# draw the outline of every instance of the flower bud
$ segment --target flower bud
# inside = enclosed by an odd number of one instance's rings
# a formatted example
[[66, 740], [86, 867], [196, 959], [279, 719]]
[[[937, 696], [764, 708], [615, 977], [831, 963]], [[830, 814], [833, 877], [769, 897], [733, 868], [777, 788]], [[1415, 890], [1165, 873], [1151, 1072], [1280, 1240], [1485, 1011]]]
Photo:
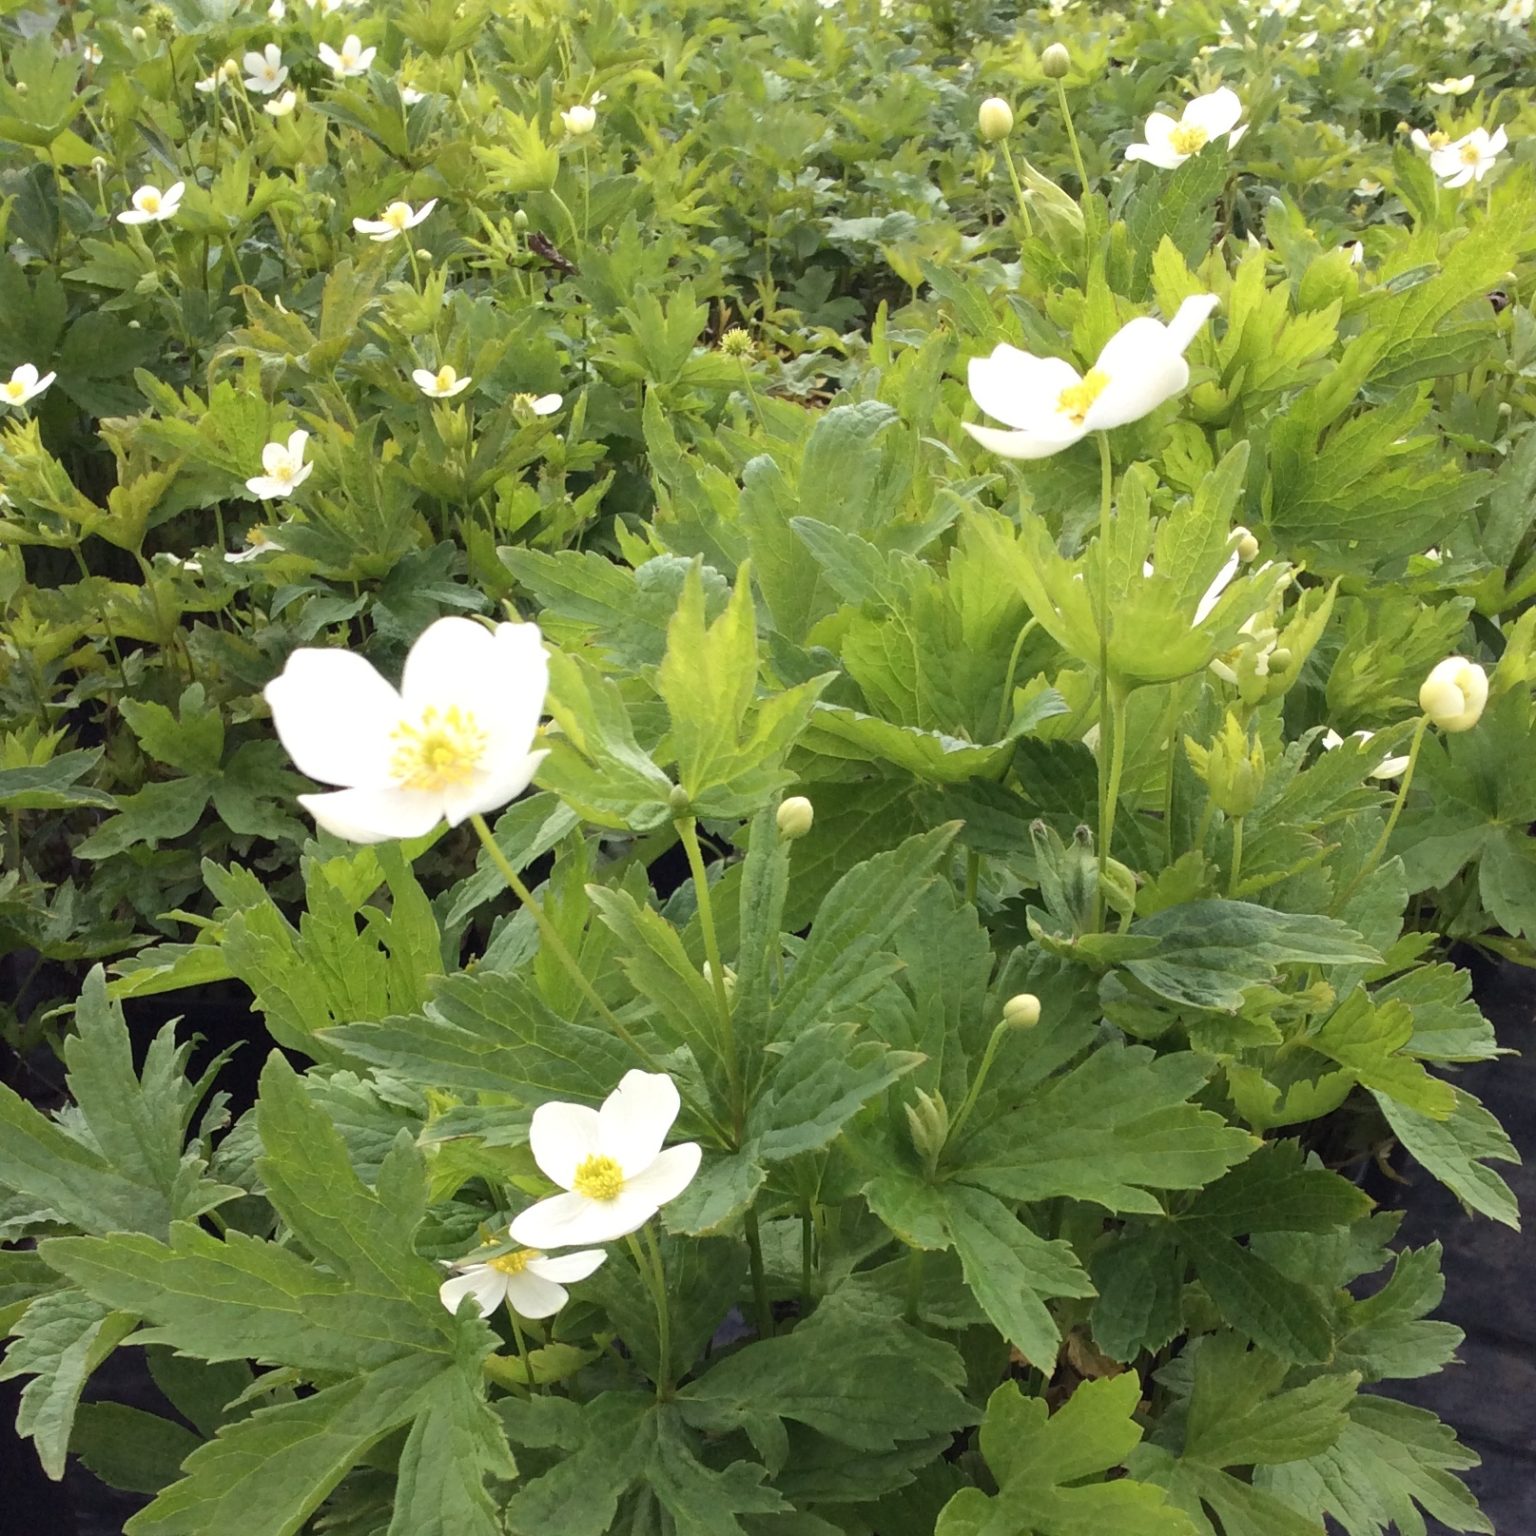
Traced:
[[921, 1089], [916, 1089], [917, 1102], [905, 1104], [904, 1109], [913, 1146], [930, 1172], [936, 1167], [950, 1133], [950, 1118], [942, 1096], [937, 1093], [930, 1095]]
[[1488, 699], [1488, 678], [1482, 667], [1462, 657], [1451, 657], [1441, 662], [1430, 672], [1419, 692], [1419, 704], [1432, 723], [1447, 732], [1460, 732], [1472, 728], [1480, 719]]
[[1063, 44], [1056, 42], [1046, 48], [1041, 57], [1041, 70], [1047, 78], [1056, 79], [1064, 78], [1071, 70], [1071, 55]]
[[1240, 525], [1233, 529], [1231, 537], [1240, 561], [1247, 563], [1256, 558], [1260, 548], [1258, 540], [1247, 527]]
[[1203, 747], [1187, 736], [1184, 742], [1186, 753], [1195, 772], [1207, 786], [1212, 802], [1229, 817], [1244, 817], [1254, 809], [1263, 787], [1265, 776], [1265, 757], [1262, 745], [1256, 738], [1250, 746], [1245, 728], [1236, 714], [1229, 711], [1221, 730], [1209, 747]]
[[691, 797], [685, 788], [681, 785], [674, 785], [669, 793], [668, 803], [669, 811], [675, 819], [688, 815], [691, 805]]
[[1269, 672], [1273, 675], [1281, 675], [1290, 669], [1293, 659], [1291, 649], [1285, 647], [1277, 647], [1271, 651], [1269, 658]]
[[145, 28], [141, 26], [134, 26], [131, 31], [131, 35], [134, 41], [142, 43], [147, 40], [148, 34]]
[[780, 836], [789, 841], [798, 840], [811, 832], [814, 819], [814, 810], [811, 801], [803, 796], [794, 796], [783, 801], [779, 806], [776, 817], [777, 826]]
[[993, 143], [1008, 137], [1014, 125], [1014, 115], [1008, 102], [998, 97], [991, 97], [982, 102], [978, 111], [978, 126], [981, 137], [986, 143]]
[[[728, 965], [723, 965], [723, 989], [728, 1000], [733, 996], [737, 982], [737, 974], [734, 968]], [[701, 968], [704, 979], [713, 987], [714, 982], [712, 964], [706, 959]]]
[[521, 209], [517, 209], [513, 215], [513, 225], [516, 230], [521, 231], [527, 229], [529, 224], [528, 216], [525, 210]]
[[1039, 998], [1031, 993], [1021, 993], [1008, 998], [1003, 1007], [1003, 1020], [1010, 1028], [1023, 1029], [1031, 1028], [1038, 1024], [1041, 1014], [1041, 1004]]

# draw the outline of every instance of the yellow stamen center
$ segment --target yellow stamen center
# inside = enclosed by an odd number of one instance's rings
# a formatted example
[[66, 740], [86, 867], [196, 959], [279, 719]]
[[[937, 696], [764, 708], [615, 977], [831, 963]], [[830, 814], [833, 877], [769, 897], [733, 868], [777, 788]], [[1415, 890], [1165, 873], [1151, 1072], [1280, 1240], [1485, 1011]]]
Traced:
[[6, 395], [13, 400], [19, 400], [25, 395], [25, 385], [20, 381], [12, 379], [5, 384]]
[[537, 1250], [521, 1249], [510, 1253], [498, 1256], [487, 1261], [487, 1267], [504, 1274], [514, 1276], [522, 1273], [530, 1262], [542, 1256]]
[[452, 387], [457, 378], [455, 369], [450, 366], [445, 366], [438, 371], [435, 379], [436, 387], [440, 390], [445, 391]]
[[437, 792], [463, 783], [474, 774], [490, 742], [487, 734], [477, 726], [473, 714], [454, 705], [444, 712], [428, 706], [418, 724], [401, 723], [390, 736], [396, 747], [390, 766], [391, 774], [399, 788]]
[[1191, 155], [1198, 152], [1208, 142], [1209, 136], [1207, 130], [1196, 125], [1181, 123], [1172, 130], [1169, 137], [1169, 142], [1174, 151], [1182, 155]]
[[591, 1155], [576, 1168], [572, 1186], [575, 1192], [591, 1200], [605, 1202], [614, 1200], [622, 1191], [624, 1184], [623, 1171], [613, 1159], [603, 1155]]
[[274, 472], [274, 478], [284, 484], [288, 484], [293, 480], [295, 469], [291, 462], [283, 462], [278, 465]]
[[1460, 158], [1462, 163], [1470, 166], [1478, 164], [1481, 157], [1477, 144], [1470, 143], [1463, 146], [1460, 151]]
[[1094, 367], [1078, 383], [1063, 390], [1058, 397], [1057, 409], [1076, 425], [1082, 425], [1089, 409], [1110, 381], [1108, 375]]
[[399, 231], [403, 232], [408, 226], [411, 210], [408, 204], [401, 202], [391, 203], [382, 216], [382, 222]]
[[161, 206], [161, 200], [158, 192], [144, 192], [140, 199], [141, 210], [150, 213], [155, 213], [159, 211]]
[[1450, 141], [1448, 133], [1441, 131], [1436, 131], [1428, 134], [1428, 142], [1432, 149], [1444, 148]]

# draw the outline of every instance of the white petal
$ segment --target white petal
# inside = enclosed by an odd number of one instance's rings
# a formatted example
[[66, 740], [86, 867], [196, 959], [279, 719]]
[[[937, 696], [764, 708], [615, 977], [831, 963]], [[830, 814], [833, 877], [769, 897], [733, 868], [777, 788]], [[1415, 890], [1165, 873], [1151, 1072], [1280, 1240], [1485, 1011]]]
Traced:
[[1208, 94], [1197, 97], [1186, 106], [1182, 118], [1183, 126], [1203, 128], [1209, 140], [1231, 131], [1240, 120], [1243, 108], [1240, 99], [1230, 88], [1224, 86]]
[[1173, 117], [1161, 112], [1153, 112], [1147, 118], [1144, 130], [1144, 136], [1146, 147], [1155, 149], [1167, 147], [1179, 124]]
[[1193, 295], [1185, 299], [1172, 319], [1165, 326], [1170, 342], [1182, 354], [1186, 351], [1205, 322], [1218, 306], [1220, 300], [1215, 294]]
[[296, 466], [303, 462], [305, 449], [309, 435], [308, 431], [300, 429], [293, 432], [290, 436], [286, 445], [290, 462]]
[[488, 1316], [503, 1299], [506, 1293], [505, 1277], [488, 1266], [475, 1265], [443, 1282], [439, 1288], [439, 1298], [449, 1312], [457, 1313], [460, 1302], [467, 1296], [472, 1296], [482, 1317]]
[[597, 1202], [573, 1193], [557, 1195], [533, 1205], [513, 1221], [510, 1232], [516, 1242], [542, 1250], [611, 1242], [636, 1230], [655, 1214], [656, 1204], [625, 1190], [613, 1201]]
[[528, 1261], [525, 1272], [536, 1274], [542, 1278], [560, 1284], [573, 1284], [587, 1278], [605, 1262], [607, 1254], [599, 1249], [589, 1249], [552, 1257], [542, 1257]]
[[269, 475], [276, 475], [280, 469], [289, 465], [290, 458], [284, 444], [270, 441], [262, 450], [262, 466]]
[[416, 791], [393, 789], [364, 789], [360, 788], [297, 796], [299, 803], [310, 813], [321, 828], [344, 840], [364, 844], [419, 837], [432, 830], [442, 818], [441, 807], [433, 796]]
[[1049, 418], [1057, 415], [1057, 403], [1062, 391], [1081, 383], [1081, 377], [1071, 365], [1061, 358], [1041, 358], [1005, 343], [996, 346], [990, 356], [970, 359], [966, 378], [973, 399], [983, 412], [1010, 427], [1022, 430], [1039, 430]]
[[477, 621], [453, 615], [435, 620], [415, 639], [403, 668], [401, 691], [408, 714], [415, 716], [429, 706], [441, 710], [456, 705], [478, 713], [483, 701], [494, 701], [498, 683], [499, 649], [492, 631]]
[[510, 759], [494, 759], [490, 771], [479, 773], [462, 786], [449, 786], [440, 793], [442, 812], [450, 826], [457, 826], [474, 814], [485, 815], [504, 806], [523, 792], [533, 780], [539, 766], [548, 754], [546, 749]]
[[1105, 430], [1138, 420], [1181, 391], [1187, 385], [1190, 370], [1162, 323], [1147, 317], [1138, 317], [1121, 329], [1106, 345], [1095, 367], [1108, 376], [1109, 382], [1088, 408], [1084, 424], [1085, 430]]
[[[531, 1118], [529, 1134], [530, 1150], [539, 1168], [555, 1183], [564, 1189], [569, 1189], [574, 1181], [576, 1168], [588, 1158], [599, 1154], [601, 1149], [598, 1111], [590, 1107], [552, 1100], [539, 1106]], [[537, 1248], [557, 1245], [528, 1240], [519, 1236], [516, 1240]]]
[[1132, 144], [1126, 149], [1125, 156], [1127, 161], [1141, 160], [1163, 169], [1172, 170], [1183, 164], [1189, 157], [1165, 145]]
[[644, 1172], [626, 1180], [624, 1196], [642, 1199], [656, 1207], [663, 1206], [683, 1192], [696, 1175], [701, 1161], [702, 1152], [698, 1143], [685, 1143], [663, 1150]]
[[1202, 596], [1197, 606], [1192, 624], [1197, 627], [1207, 618], [1234, 577], [1240, 563], [1239, 556], [1235, 551]]
[[495, 686], [486, 690], [488, 697], [482, 725], [493, 737], [489, 757], [496, 764], [529, 754], [543, 712], [548, 687], [549, 659], [538, 625], [531, 623], [501, 623], [494, 630], [491, 665], [495, 670]]
[[29, 390], [38, 383], [38, 371], [35, 365], [28, 363], [17, 366], [13, 373], [12, 381], [21, 383]]
[[568, 1293], [562, 1286], [527, 1269], [521, 1273], [507, 1277], [506, 1298], [509, 1306], [521, 1317], [534, 1320], [551, 1317], [563, 1307], [568, 1299]]
[[426, 369], [417, 369], [412, 372], [411, 378], [424, 391], [432, 392], [436, 390], [437, 384], [437, 379], [434, 373]]
[[560, 409], [564, 399], [561, 395], [552, 393], [538, 397], [532, 402], [531, 409], [536, 416], [544, 416], [552, 414]]
[[1078, 427], [1058, 416], [1061, 425], [1049, 434], [1017, 431], [1007, 431], [966, 423], [962, 424], [965, 431], [982, 446], [1002, 457], [1015, 460], [1031, 460], [1045, 458], [1061, 451], [1079, 441], [1089, 430], [1086, 426]]
[[618, 1087], [606, 1098], [599, 1112], [599, 1138], [601, 1150], [625, 1171], [627, 1188], [631, 1177], [653, 1164], [680, 1110], [681, 1102], [677, 1087], [669, 1075], [633, 1069], [626, 1073]]
[[362, 657], [345, 649], [303, 647], [291, 653], [282, 673], [263, 690], [280, 740], [300, 770], [316, 780], [348, 787], [385, 787], [390, 784], [389, 761], [394, 751], [390, 738], [400, 720], [401, 702], [396, 690]]

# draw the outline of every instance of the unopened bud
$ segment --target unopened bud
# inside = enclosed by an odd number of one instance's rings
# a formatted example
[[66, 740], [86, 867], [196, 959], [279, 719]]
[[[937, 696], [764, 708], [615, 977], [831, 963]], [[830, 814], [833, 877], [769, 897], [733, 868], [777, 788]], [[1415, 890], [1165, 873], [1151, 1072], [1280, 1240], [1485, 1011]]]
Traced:
[[1041, 69], [1047, 78], [1060, 79], [1066, 76], [1071, 70], [1071, 55], [1063, 44], [1056, 42], [1046, 48], [1041, 57]]
[[528, 227], [529, 221], [526, 211], [522, 209], [517, 209], [513, 215], [513, 222], [514, 228], [520, 231], [524, 230]]
[[[723, 989], [728, 999], [732, 997], [737, 983], [737, 973], [730, 965], [722, 965]], [[705, 979], [712, 987], [714, 983], [712, 964], [707, 960], [702, 963], [702, 973]]]
[[936, 1167], [950, 1133], [950, 1118], [942, 1096], [937, 1093], [930, 1095], [921, 1089], [915, 1089], [917, 1102], [905, 1104], [904, 1109], [913, 1146], [930, 1172]]
[[1289, 648], [1283, 647], [1276, 647], [1269, 655], [1269, 672], [1276, 675], [1284, 673], [1290, 669], [1294, 658]]
[[1008, 102], [998, 97], [983, 100], [978, 111], [978, 126], [981, 137], [986, 143], [993, 143], [1008, 137], [1014, 125], [1014, 115]]
[[1032, 1028], [1038, 1023], [1041, 1016], [1041, 1004], [1039, 998], [1031, 993], [1020, 993], [1009, 998], [1005, 1003], [1003, 1009], [1003, 1022], [1012, 1028], [1023, 1029]]
[[1240, 525], [1233, 529], [1232, 539], [1240, 561], [1247, 563], [1256, 558], [1260, 548], [1258, 540], [1248, 528]]
[[776, 821], [780, 836], [789, 841], [801, 839], [811, 831], [814, 819], [814, 809], [810, 800], [803, 796], [794, 796], [783, 801], [777, 810]]
[[1488, 698], [1488, 678], [1482, 667], [1462, 657], [1451, 657], [1440, 663], [1432, 670], [1419, 691], [1419, 704], [1431, 722], [1443, 731], [1455, 733], [1471, 729], [1481, 717]]
[[135, 41], [141, 43], [146, 41], [148, 35], [146, 29], [141, 26], [134, 26], [131, 31], [131, 35]]
[[669, 793], [668, 804], [669, 810], [674, 818], [679, 818], [688, 814], [691, 804], [691, 797], [684, 787], [680, 785], [674, 785]]

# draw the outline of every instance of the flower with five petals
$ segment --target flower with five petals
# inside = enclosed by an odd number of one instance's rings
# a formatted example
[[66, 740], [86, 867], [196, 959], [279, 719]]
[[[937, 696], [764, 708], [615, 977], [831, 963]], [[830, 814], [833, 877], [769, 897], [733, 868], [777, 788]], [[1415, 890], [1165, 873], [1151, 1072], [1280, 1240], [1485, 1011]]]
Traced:
[[185, 189], [185, 182], [179, 181], [163, 191], [151, 185], [142, 186], [133, 193], [131, 201], [133, 207], [117, 214], [118, 221], [126, 225], [136, 225], [164, 221], [173, 217], [177, 211]]
[[1243, 105], [1234, 91], [1224, 85], [1213, 92], [1195, 98], [1186, 106], [1178, 121], [1161, 112], [1152, 113], [1146, 121], [1144, 142], [1130, 145], [1125, 152], [1126, 160], [1143, 160], [1164, 169], [1174, 169], [1216, 139], [1226, 134], [1228, 147], [1235, 147], [1246, 131], [1246, 125], [1239, 126]]
[[398, 201], [390, 203], [377, 220], [354, 218], [353, 227], [357, 232], [367, 234], [376, 243], [385, 243], [391, 241], [407, 230], [415, 227], [424, 221], [435, 207], [437, 199], [433, 198], [414, 211], [408, 202]]
[[263, 449], [262, 459], [264, 474], [246, 480], [246, 488], [261, 499], [274, 499], [289, 496], [313, 472], [313, 463], [304, 463], [304, 452], [309, 434], [301, 429], [291, 434], [286, 443], [270, 442]]
[[473, 1255], [451, 1266], [458, 1272], [439, 1286], [439, 1299], [448, 1310], [455, 1313], [466, 1296], [472, 1297], [481, 1317], [487, 1317], [503, 1302], [521, 1318], [536, 1320], [554, 1316], [568, 1301], [567, 1285], [587, 1278], [606, 1260], [606, 1253], [593, 1249], [552, 1257], [532, 1249], [520, 1248], [476, 1262]]
[[0, 385], [0, 404], [15, 407], [24, 405], [47, 389], [58, 376], [52, 371], [40, 377], [35, 365], [28, 363], [17, 366], [9, 380]]

